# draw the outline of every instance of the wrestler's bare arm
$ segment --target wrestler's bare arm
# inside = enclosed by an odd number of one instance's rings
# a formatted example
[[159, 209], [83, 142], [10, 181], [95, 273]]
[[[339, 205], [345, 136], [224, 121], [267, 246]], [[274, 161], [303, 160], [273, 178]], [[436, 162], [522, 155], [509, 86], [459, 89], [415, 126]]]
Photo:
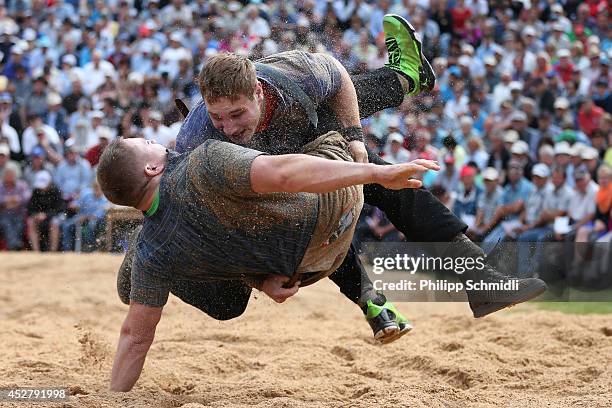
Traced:
[[130, 391], [140, 376], [145, 361], [146, 355], [153, 341], [157, 324], [160, 320], [163, 308], [159, 307], [150, 307], [131, 301], [127, 316], [121, 328], [120, 337], [112, 371], [110, 387], [111, 391], [116, 391], [123, 392]]
[[417, 160], [413, 162], [393, 165], [383, 166], [325, 159], [308, 155], [298, 154], [272, 156], [266, 155], [258, 156], [252, 163], [250, 176], [252, 190], [259, 193], [282, 192], [301, 192], [322, 193], [334, 191], [342, 188], [354, 185], [377, 183], [391, 189], [418, 188], [423, 184], [419, 181], [410, 178], [429, 169], [439, 170], [437, 163], [429, 160]]

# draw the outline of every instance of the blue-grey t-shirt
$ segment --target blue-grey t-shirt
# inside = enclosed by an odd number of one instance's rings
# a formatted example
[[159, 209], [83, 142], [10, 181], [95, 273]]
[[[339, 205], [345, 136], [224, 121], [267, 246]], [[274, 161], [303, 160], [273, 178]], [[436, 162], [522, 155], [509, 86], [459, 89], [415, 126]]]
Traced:
[[149, 306], [158, 307], [165, 305], [173, 280], [235, 280], [247, 278], [260, 278], [268, 274], [293, 275], [297, 269], [307, 248], [317, 220], [318, 195], [309, 193], [283, 193], [259, 194], [252, 191], [250, 181], [250, 170], [253, 160], [263, 152], [216, 140], [208, 140], [189, 154], [169, 153], [167, 166], [160, 184], [160, 202], [156, 213], [146, 218], [137, 243], [135, 258], [132, 269], [132, 285], [130, 299]]

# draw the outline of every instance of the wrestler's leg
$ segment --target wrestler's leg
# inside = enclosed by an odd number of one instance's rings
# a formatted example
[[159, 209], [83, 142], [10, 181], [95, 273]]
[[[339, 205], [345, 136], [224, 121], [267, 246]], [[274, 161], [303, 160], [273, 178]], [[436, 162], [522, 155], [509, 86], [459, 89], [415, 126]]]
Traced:
[[251, 288], [240, 281], [233, 280], [227, 281], [215, 281], [207, 282], [180, 280], [173, 283], [171, 293], [178, 297], [185, 302], [197, 308], [213, 318], [219, 320], [227, 320], [240, 316], [246, 308], [251, 294]]
[[363, 266], [353, 245], [352, 244], [346, 256], [340, 267], [329, 277], [340, 289], [343, 294], [361, 308], [374, 334], [375, 339], [383, 343], [388, 343], [394, 341], [411, 330], [413, 325], [398, 311], [392, 303], [387, 301], [383, 294], [376, 291]]

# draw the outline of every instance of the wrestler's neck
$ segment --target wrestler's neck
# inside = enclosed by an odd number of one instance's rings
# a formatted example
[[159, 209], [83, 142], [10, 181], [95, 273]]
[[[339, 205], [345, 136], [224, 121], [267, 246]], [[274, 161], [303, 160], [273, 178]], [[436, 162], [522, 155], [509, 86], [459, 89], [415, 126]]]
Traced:
[[155, 199], [159, 192], [159, 187], [162, 173], [160, 175], [153, 177], [146, 187], [146, 191], [141, 202], [140, 202], [136, 208], [141, 211], [146, 212], [151, 208]]

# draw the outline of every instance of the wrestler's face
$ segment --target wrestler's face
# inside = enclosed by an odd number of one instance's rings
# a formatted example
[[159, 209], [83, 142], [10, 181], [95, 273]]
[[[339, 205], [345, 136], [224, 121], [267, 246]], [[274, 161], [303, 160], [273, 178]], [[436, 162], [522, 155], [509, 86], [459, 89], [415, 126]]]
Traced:
[[221, 97], [213, 102], [205, 100], [206, 106], [214, 127], [221, 131], [232, 142], [240, 145], [244, 145], [248, 143], [254, 135], [261, 118], [262, 114], [263, 91], [260, 83], [258, 83], [252, 96], [240, 95], [235, 101], [225, 97]]
[[143, 138], [128, 138], [123, 141], [124, 143], [136, 152], [137, 157], [137, 161], [144, 165], [162, 163], [165, 159], [167, 150], [163, 145], [159, 144], [154, 140], [147, 140]]

